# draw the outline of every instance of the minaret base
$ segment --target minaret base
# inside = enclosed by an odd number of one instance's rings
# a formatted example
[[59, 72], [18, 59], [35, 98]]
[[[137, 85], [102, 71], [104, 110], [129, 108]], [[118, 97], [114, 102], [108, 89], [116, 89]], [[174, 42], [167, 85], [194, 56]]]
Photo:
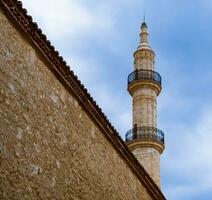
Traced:
[[150, 176], [158, 186], [160, 189], [160, 153], [157, 149], [153, 148], [150, 146], [140, 146], [136, 145], [136, 147], [134, 146], [136, 148], [133, 148], [132, 144], [129, 144], [128, 147], [133, 154], [144, 168]]

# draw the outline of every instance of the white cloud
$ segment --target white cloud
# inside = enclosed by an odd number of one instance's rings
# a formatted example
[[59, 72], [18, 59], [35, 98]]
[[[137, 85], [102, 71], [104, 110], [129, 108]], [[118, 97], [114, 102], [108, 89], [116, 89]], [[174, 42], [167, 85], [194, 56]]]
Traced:
[[73, 0], [44, 0], [46, 1], [40, 0], [23, 0], [24, 5], [33, 17], [39, 24], [47, 35], [51, 38], [57, 39], [61, 39], [65, 37], [73, 38], [79, 38], [79, 35], [83, 35], [88, 34], [94, 35], [95, 37], [113, 32], [114, 26], [114, 17], [112, 20], [112, 14], [110, 10], [104, 10], [103, 7], [97, 7], [92, 10], [89, 9], [85, 6], [79, 1]]
[[[162, 177], [162, 186], [165, 178], [170, 181], [165, 183], [166, 186], [163, 189], [168, 199], [194, 199], [202, 194], [208, 194], [212, 189], [212, 155], [211, 151], [212, 141], [212, 107], [202, 101], [195, 97], [202, 95], [205, 96], [201, 92], [193, 94], [190, 90], [196, 88], [193, 84], [194, 80], [198, 78], [200, 85], [202, 80], [201, 79], [205, 80], [205, 76], [200, 78], [198, 74], [193, 74], [189, 76], [177, 66], [184, 66], [185, 64], [180, 61], [173, 59], [168, 59], [164, 60], [162, 56], [160, 56], [160, 66], [172, 66], [168, 69], [164, 68], [160, 70], [164, 74], [163, 79], [165, 87], [159, 99], [158, 109], [163, 116], [159, 116], [160, 128], [164, 129], [166, 142], [166, 148], [162, 156], [161, 169], [165, 177]], [[205, 75], [208, 79], [209, 74]]]
[[166, 188], [166, 192], [170, 194], [169, 195], [168, 199], [172, 199], [170, 200], [177, 199], [189, 199], [193, 198], [197, 195], [199, 195], [200, 191], [204, 191], [206, 189], [200, 185], [195, 185], [195, 186], [191, 184], [192, 185], [187, 184], [183, 184], [178, 186], [172, 187], [170, 187]]
[[97, 102], [103, 110], [109, 119], [115, 127], [119, 132], [122, 137], [124, 137], [124, 135], [129, 128], [131, 128], [131, 118], [132, 120], [130, 105], [127, 105], [128, 101], [123, 101], [123, 97], [116, 92], [111, 91], [106, 85], [102, 85], [94, 84], [91, 88], [92, 88], [92, 92]]
[[170, 199], [178, 199], [182, 197], [186, 198], [186, 196], [191, 197], [201, 193], [207, 190], [212, 190], [212, 155], [211, 151], [212, 141], [212, 107], [202, 112], [202, 113], [199, 117], [198, 123], [193, 125], [193, 127], [182, 122], [179, 127], [179, 124], [174, 124], [167, 130], [171, 133], [167, 133], [168, 143], [164, 158], [162, 163], [163, 169], [168, 174], [172, 174], [174, 179], [177, 177], [182, 180], [186, 180], [184, 184], [180, 181], [173, 187], [169, 187], [165, 190], [167, 194]]
[[82, 83], [86, 84], [86, 88], [88, 85], [88, 87], [92, 85], [97, 83], [102, 74], [102, 69], [98, 66], [100, 66], [100, 63], [98, 63], [98, 60], [92, 58], [94, 57], [85, 57], [85, 55], [82, 59], [82, 56], [74, 54], [71, 58], [68, 55], [66, 59], [67, 63], [71, 66], [71, 68], [81, 81]]

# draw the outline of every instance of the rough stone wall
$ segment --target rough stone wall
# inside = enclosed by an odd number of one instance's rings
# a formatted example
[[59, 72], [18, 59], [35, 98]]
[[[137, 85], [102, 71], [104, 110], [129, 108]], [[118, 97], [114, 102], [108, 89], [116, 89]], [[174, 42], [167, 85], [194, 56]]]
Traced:
[[42, 60], [39, 55], [25, 39], [14, 28], [0, 9], [0, 125], [0, 199], [4, 200], [15, 199], [71, 199], [75, 200], [84, 199], [107, 199], [151, 200], [151, 198], [143, 186], [114, 148], [108, 141], [100, 130], [92, 121], [75, 99], [52, 74]]

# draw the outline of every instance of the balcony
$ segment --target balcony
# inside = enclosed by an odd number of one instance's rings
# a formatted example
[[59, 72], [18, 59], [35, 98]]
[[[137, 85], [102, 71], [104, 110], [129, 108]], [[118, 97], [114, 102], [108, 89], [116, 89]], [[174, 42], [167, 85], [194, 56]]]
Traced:
[[154, 71], [150, 70], [139, 69], [141, 70], [136, 70], [129, 74], [128, 77], [128, 86], [135, 81], [140, 80], [145, 81], [143, 80], [148, 80], [152, 81], [161, 87], [161, 78], [160, 74]]
[[164, 145], [164, 133], [160, 130], [156, 128], [147, 126], [144, 126], [140, 127], [135, 127], [127, 132], [125, 136], [126, 143], [128, 143], [134, 140], [147, 141], [151, 141], [159, 143], [163, 145]]

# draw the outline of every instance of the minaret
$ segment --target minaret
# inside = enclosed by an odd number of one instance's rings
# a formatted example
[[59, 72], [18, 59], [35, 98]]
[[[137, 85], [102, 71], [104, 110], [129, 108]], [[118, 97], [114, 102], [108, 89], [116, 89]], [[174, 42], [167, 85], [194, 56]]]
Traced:
[[133, 109], [132, 116], [133, 117], [132, 124], [133, 128], [126, 133], [126, 142], [130, 150], [149, 174], [158, 186], [160, 187], [160, 155], [164, 149], [164, 135], [162, 131], [157, 128], [157, 114], [156, 110], [157, 104], [157, 97], [160, 93], [161, 89], [161, 77], [159, 73], [155, 72], [154, 62], [155, 54], [149, 44], [148, 39], [148, 35], [147, 24], [144, 22], [141, 27], [140, 39], [140, 43], [137, 49], [134, 54], [134, 70], [128, 77], [128, 91], [133, 99], [132, 105]]

